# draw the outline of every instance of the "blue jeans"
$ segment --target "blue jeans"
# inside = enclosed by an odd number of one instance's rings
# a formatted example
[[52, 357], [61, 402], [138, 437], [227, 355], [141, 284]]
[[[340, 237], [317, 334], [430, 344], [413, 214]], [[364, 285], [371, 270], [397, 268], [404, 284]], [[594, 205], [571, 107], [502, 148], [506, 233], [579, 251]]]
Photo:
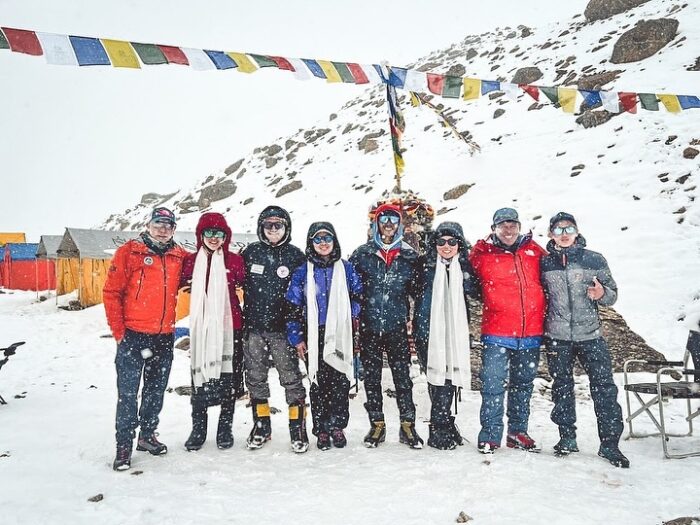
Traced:
[[530, 409], [530, 400], [533, 389], [533, 382], [537, 372], [539, 360], [539, 347], [528, 349], [512, 349], [489, 343], [484, 345], [482, 356], [482, 368], [480, 374], [482, 382], [482, 403], [480, 413], [481, 430], [478, 437], [478, 442], [492, 442], [500, 444], [503, 434], [504, 395], [507, 387], [508, 393], [507, 415], [508, 419], [508, 433], [527, 432]]
[[[127, 444], [132, 442], [135, 436], [135, 430], [138, 426], [142, 435], [149, 435], [155, 431], [159, 422], [159, 414], [162, 408], [164, 393], [169, 377], [173, 356], [174, 334], [145, 334], [127, 330], [123, 340], [118, 344], [115, 361], [117, 376], [118, 400], [116, 414], [116, 440], [118, 444]], [[143, 372], [143, 384], [141, 405], [139, 410], [137, 398]], [[152, 356], [144, 358], [141, 352], [146, 349], [150, 350]]]
[[573, 368], [576, 356], [589, 377], [591, 395], [597, 420], [598, 433], [601, 442], [617, 444], [623, 431], [622, 410], [617, 401], [618, 389], [613, 380], [611, 358], [606, 344], [603, 338], [577, 342], [545, 339], [546, 353], [549, 371], [553, 379], [552, 392], [553, 409], [551, 415], [551, 420], [558, 425], [561, 438], [576, 438], [576, 419]]

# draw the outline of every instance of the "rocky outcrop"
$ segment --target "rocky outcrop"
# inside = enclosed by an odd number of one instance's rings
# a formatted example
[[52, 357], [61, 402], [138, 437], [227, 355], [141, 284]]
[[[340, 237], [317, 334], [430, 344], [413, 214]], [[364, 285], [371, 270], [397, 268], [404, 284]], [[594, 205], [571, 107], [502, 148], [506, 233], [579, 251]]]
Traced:
[[227, 175], [230, 175], [238, 170], [244, 161], [244, 159], [240, 159], [226, 168], [223, 172]]
[[233, 181], [224, 179], [220, 182], [202, 189], [197, 204], [200, 209], [206, 208], [212, 202], [224, 199], [232, 195], [236, 192], [236, 185]]
[[617, 79], [622, 71], [620, 70], [615, 70], [611, 71], [605, 71], [593, 74], [585, 75], [579, 78], [577, 82], [578, 89], [589, 90], [600, 90], [607, 84]]
[[466, 193], [474, 184], [461, 184], [444, 193], [443, 198], [445, 200], [449, 200], [456, 199], [460, 197]]
[[596, 127], [605, 123], [609, 121], [613, 117], [613, 113], [606, 110], [598, 111], [594, 111], [586, 110], [583, 114], [576, 119], [576, 123], [582, 125], [585, 129]]
[[358, 142], [358, 148], [366, 153], [370, 153], [378, 148], [378, 144], [376, 139], [384, 135], [385, 131], [382, 129], [381, 131], [367, 134]]
[[645, 3], [650, 0], [591, 0], [588, 4], [584, 12], [584, 15], [588, 21], [593, 21], [605, 19], [626, 11]]
[[677, 33], [679, 22], [674, 19], [663, 18], [661, 19], [640, 21], [635, 27], [622, 34], [615, 44], [610, 62], [617, 64], [640, 61], [655, 54], [673, 40]]
[[530, 84], [535, 82], [543, 77], [543, 73], [539, 68], [535, 67], [525, 67], [517, 70], [511, 82], [515, 84]]
[[276, 195], [276, 199], [284, 195], [297, 190], [302, 187], [301, 181], [295, 180], [279, 189]]

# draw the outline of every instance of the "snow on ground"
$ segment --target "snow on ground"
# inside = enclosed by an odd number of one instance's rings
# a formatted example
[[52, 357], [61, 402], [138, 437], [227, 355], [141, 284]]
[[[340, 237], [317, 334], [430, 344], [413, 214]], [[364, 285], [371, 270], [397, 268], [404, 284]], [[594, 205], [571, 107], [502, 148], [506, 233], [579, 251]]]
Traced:
[[[235, 448], [220, 452], [211, 438], [200, 452], [187, 453], [182, 446], [190, 430], [189, 398], [167, 393], [161, 419], [160, 438], [170, 446], [168, 455], [159, 458], [135, 451], [131, 470], [117, 474], [111, 470], [114, 448], [113, 425], [116, 400], [113, 339], [99, 336], [109, 334], [101, 305], [77, 313], [58, 310], [53, 299], [37, 304], [34, 292], [0, 294], [0, 346], [22, 339], [27, 341], [0, 372], [0, 392], [9, 403], [0, 407], [0, 504], [2, 524], [120, 524], [239, 523], [274, 524], [294, 522], [333, 524], [452, 524], [462, 510], [478, 524], [653, 524], [684, 515], [700, 515], [700, 502], [696, 488], [700, 458], [664, 460], [658, 437], [622, 442], [621, 447], [633, 463], [631, 470], [616, 469], [596, 456], [598, 442], [592, 406], [583, 380], [579, 402], [579, 454], [561, 460], [550, 453], [558, 433], [548, 417], [552, 402], [536, 391], [532, 401], [531, 434], [544, 445], [541, 455], [503, 449], [492, 456], [478, 455], [474, 443], [478, 429], [479, 393], [469, 392], [459, 406], [458, 422], [469, 443], [455, 451], [411, 450], [398, 443], [398, 415], [393, 399], [386, 402], [388, 440], [378, 450], [366, 450], [360, 442], [367, 429], [363, 391], [351, 403], [348, 449], [319, 452], [314, 444], [306, 455], [294, 455], [289, 449], [285, 410], [273, 416], [273, 440], [261, 451], [248, 451], [243, 444], [251, 426], [251, 413], [240, 400], [234, 422]], [[426, 439], [429, 404], [424, 377], [417, 377], [414, 390], [419, 414], [418, 430]], [[187, 353], [177, 350], [169, 387], [189, 384]], [[272, 405], [284, 409], [283, 392], [271, 370]], [[700, 436], [672, 441], [675, 447], [700, 447]], [[215, 431], [217, 409], [211, 409], [210, 433]], [[677, 429], [682, 422], [676, 410], [672, 422]], [[105, 496], [101, 502], [87, 501], [98, 494]], [[540, 381], [535, 390], [545, 391], [546, 384]], [[651, 423], [639, 426], [651, 430]]]

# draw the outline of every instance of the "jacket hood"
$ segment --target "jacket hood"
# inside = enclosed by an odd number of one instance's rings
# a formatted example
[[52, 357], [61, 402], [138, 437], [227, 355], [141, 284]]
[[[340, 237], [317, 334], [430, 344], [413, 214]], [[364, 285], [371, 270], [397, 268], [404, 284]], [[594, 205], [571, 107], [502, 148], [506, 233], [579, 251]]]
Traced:
[[[329, 222], [322, 221], [320, 222], [315, 222], [311, 224], [307, 233], [307, 239], [305, 252], [307, 259], [322, 266], [330, 266], [341, 258], [341, 249], [334, 226]], [[312, 239], [321, 229], [330, 232], [334, 238], [334, 246], [328, 261], [322, 260], [315, 250]]]
[[202, 236], [204, 230], [212, 228], [224, 231], [226, 235], [222, 247], [224, 252], [229, 252], [230, 245], [232, 238], [232, 232], [225, 218], [221, 213], [210, 212], [202, 215], [199, 220], [196, 227], [196, 235], [197, 251], [203, 246]]
[[463, 261], [467, 259], [469, 250], [471, 246], [464, 236], [462, 226], [455, 222], [451, 222], [447, 221], [439, 224], [431, 234], [428, 240], [427, 258], [433, 264], [437, 259], [437, 239], [444, 235], [448, 235], [458, 239], [460, 243], [458, 254], [459, 259]]
[[[404, 231], [403, 220], [400, 207], [396, 205], [386, 203], [377, 207], [372, 225], [372, 236], [375, 243], [380, 249], [387, 251], [401, 246]], [[397, 230], [391, 243], [387, 244], [383, 243], [379, 230], [378, 218], [384, 211], [391, 211], [395, 213], [399, 216], [399, 222]]]
[[278, 206], [271, 205], [265, 208], [260, 214], [258, 218], [257, 231], [258, 238], [262, 243], [270, 245], [264, 234], [262, 224], [265, 219], [272, 217], [277, 217], [286, 221], [285, 235], [277, 246], [282, 246], [290, 242], [291, 238], [292, 227], [291, 218], [288, 212], [284, 209]]

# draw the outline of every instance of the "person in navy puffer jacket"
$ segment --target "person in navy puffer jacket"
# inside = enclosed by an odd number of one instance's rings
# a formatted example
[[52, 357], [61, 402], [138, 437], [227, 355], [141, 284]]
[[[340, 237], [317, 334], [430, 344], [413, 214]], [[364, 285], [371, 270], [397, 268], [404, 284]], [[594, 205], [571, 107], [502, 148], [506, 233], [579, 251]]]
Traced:
[[314, 222], [308, 230], [306, 252], [307, 262], [294, 271], [286, 296], [289, 306], [287, 318], [287, 336], [289, 344], [297, 350], [299, 357], [305, 360], [311, 385], [310, 394], [313, 427], [312, 432], [317, 438], [317, 447], [322, 450], [328, 450], [332, 444], [337, 448], [343, 448], [347, 443], [344, 432], [349, 420], [348, 393], [353, 372], [354, 333], [359, 325], [359, 298], [362, 292], [362, 282], [350, 263], [341, 259], [341, 250], [335, 229], [330, 222]]

